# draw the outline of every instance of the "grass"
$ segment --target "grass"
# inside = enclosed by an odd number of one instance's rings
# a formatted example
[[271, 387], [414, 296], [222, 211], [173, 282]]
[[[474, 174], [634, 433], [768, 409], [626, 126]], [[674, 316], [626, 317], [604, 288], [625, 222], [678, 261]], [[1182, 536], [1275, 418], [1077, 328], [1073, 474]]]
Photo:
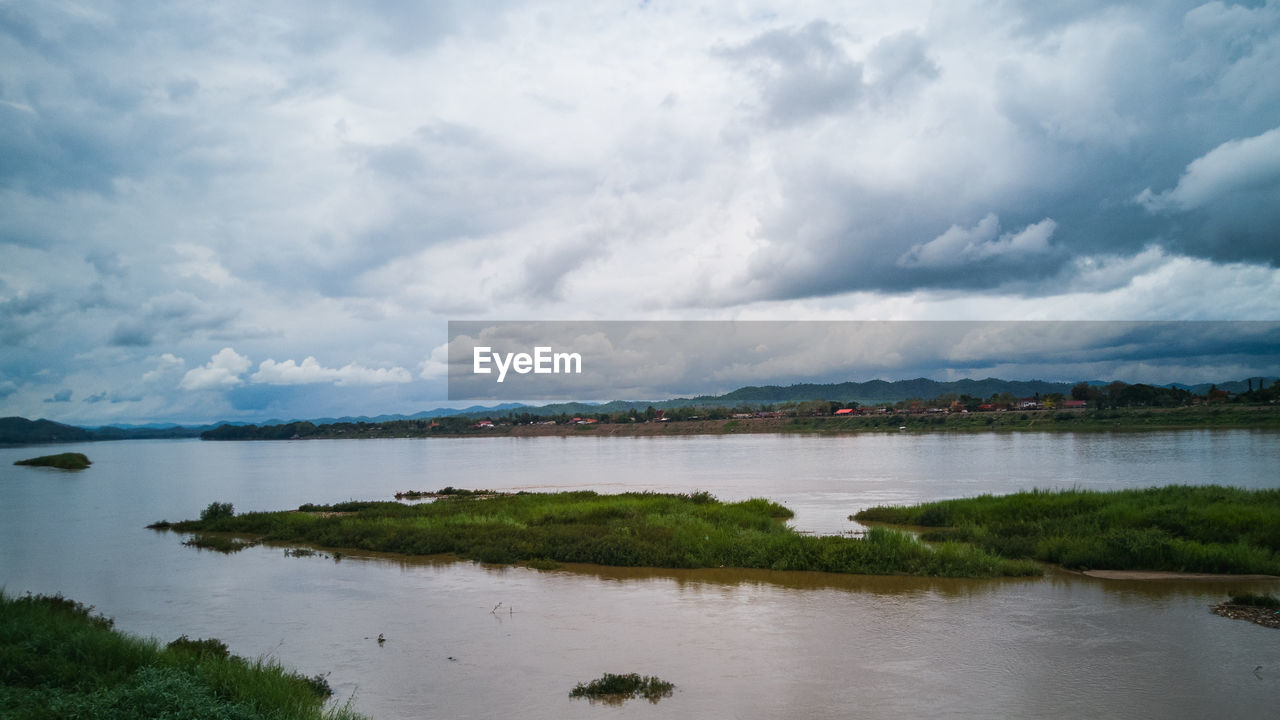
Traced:
[[100, 718], [111, 720], [166, 718], [170, 720], [360, 720], [349, 707], [326, 707], [327, 685], [322, 678], [308, 678], [286, 670], [273, 662], [247, 660], [229, 654], [224, 644], [216, 640], [191, 640], [184, 636], [164, 647], [155, 641], [117, 632], [111, 620], [92, 614], [92, 609], [60, 596], [9, 597], [0, 590], [0, 716], [10, 720], [43, 720], [57, 718]]
[[[200, 549], [216, 551], [225, 554], [232, 554], [257, 545], [257, 542], [248, 542], [237, 538], [224, 535], [215, 535], [197, 534], [182, 544]], [[158, 529], [159, 523], [148, 528]]]
[[1217, 486], [1168, 486], [1156, 488], [1104, 492], [1076, 490], [1064, 491], [1037, 491], [927, 503], [919, 505], [868, 508], [851, 517], [855, 520], [932, 528], [921, 536], [928, 540], [965, 542], [1005, 558], [1028, 558], [1076, 569], [1100, 569], [1280, 575], [1280, 490], [1247, 490]]
[[1246, 592], [1231, 595], [1228, 603], [1234, 605], [1263, 608], [1272, 609], [1276, 609], [1280, 608], [1280, 599], [1268, 594], [1258, 594]]
[[588, 683], [580, 683], [568, 694], [572, 698], [600, 699], [610, 703], [620, 703], [627, 699], [643, 697], [653, 703], [671, 695], [675, 686], [671, 683], [652, 676], [644, 676], [634, 673], [620, 675], [607, 673], [601, 677]]
[[495, 491], [485, 489], [477, 490], [461, 489], [447, 486], [436, 491], [403, 491], [395, 493], [395, 499], [400, 500], [413, 500], [431, 498], [472, 498], [499, 494]]
[[15, 461], [13, 465], [48, 467], [69, 470], [80, 470], [88, 468], [92, 463], [85, 454], [77, 453], [61, 453]]
[[467, 500], [410, 505], [394, 502], [350, 502], [329, 506], [305, 505], [298, 511], [263, 512], [169, 524], [170, 529], [188, 533], [240, 533], [274, 541], [415, 555], [448, 554], [488, 563], [522, 563], [546, 569], [565, 562], [672, 568], [736, 567], [849, 573], [973, 577], [1032, 575], [1042, 572], [1033, 562], [1006, 560], [981, 549], [953, 542], [926, 544], [907, 533], [878, 528], [861, 538], [804, 535], [787, 527], [782, 521], [792, 516], [791, 510], [762, 498], [724, 504], [707, 493], [681, 494], [637, 493], [607, 495], [585, 492], [527, 493]]

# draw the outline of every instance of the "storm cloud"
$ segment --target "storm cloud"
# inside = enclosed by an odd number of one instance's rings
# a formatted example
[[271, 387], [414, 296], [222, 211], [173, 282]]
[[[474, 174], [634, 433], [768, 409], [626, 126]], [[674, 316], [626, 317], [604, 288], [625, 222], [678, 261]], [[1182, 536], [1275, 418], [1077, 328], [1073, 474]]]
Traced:
[[437, 357], [449, 319], [1026, 319], [1271, 320], [1280, 309], [1280, 2], [1043, 3], [1014, 0], [596, 5], [480, 3], [228, 3], [170, 6], [119, 0], [87, 5], [9, 2], [0, 9], [0, 413], [89, 422], [259, 418], [264, 414], [412, 412], [446, 397]]

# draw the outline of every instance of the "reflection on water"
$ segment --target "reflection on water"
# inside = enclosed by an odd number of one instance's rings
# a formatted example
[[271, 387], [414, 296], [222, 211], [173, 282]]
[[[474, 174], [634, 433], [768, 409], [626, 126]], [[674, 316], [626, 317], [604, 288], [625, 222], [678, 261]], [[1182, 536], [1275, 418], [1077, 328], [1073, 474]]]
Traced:
[[[1120, 582], [1056, 572], [1041, 580], [974, 581], [716, 569], [697, 571], [569, 566], [549, 571], [348, 552], [341, 559], [286, 556], [280, 547], [259, 546], [228, 556], [181, 547], [179, 536], [142, 529], [155, 520], [193, 517], [210, 501], [234, 502], [240, 511], [389, 496], [398, 490], [442, 487], [710, 490], [726, 500], [765, 495], [797, 508], [797, 526], [826, 533], [854, 529], [844, 517], [861, 507], [1035, 487], [1117, 487], [1230, 479], [1233, 485], [1276, 486], [1277, 434], [1229, 432], [1107, 436], [918, 436], [562, 439], [265, 443], [131, 442], [79, 446], [95, 463], [77, 475], [10, 466], [25, 450], [0, 449], [0, 580], [9, 592], [62, 592], [116, 617], [120, 628], [169, 640], [180, 635], [223, 638], [240, 655], [271, 655], [307, 674], [326, 673], [339, 693], [376, 718], [660, 717], [1185, 717], [1268, 716], [1280, 691], [1280, 636], [1273, 630], [1213, 616], [1207, 607], [1239, 588], [1279, 589], [1275, 582]], [[655, 706], [640, 700], [612, 708], [568, 700], [569, 689], [606, 672], [654, 674], [677, 684], [675, 693]]]

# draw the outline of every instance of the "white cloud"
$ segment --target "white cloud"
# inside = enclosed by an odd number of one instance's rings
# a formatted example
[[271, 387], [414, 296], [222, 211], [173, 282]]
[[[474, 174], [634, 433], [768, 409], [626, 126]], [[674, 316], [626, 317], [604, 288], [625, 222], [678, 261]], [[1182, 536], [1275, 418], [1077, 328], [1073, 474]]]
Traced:
[[352, 363], [338, 369], [322, 367], [313, 356], [308, 356], [299, 364], [291, 359], [280, 362], [268, 359], [259, 364], [259, 369], [250, 378], [252, 382], [280, 385], [296, 385], [331, 382], [339, 386], [360, 385], [373, 385], [410, 382], [412, 377], [409, 371], [401, 367], [383, 368], [368, 368]]
[[999, 235], [999, 219], [994, 213], [989, 213], [972, 228], [964, 228], [953, 224], [946, 232], [929, 242], [915, 245], [898, 259], [898, 265], [904, 267], [938, 268], [958, 266], [994, 257], [1014, 259], [1047, 253], [1052, 249], [1049, 242], [1058, 224], [1049, 218], [1028, 226], [1018, 232]]
[[1225, 142], [1189, 164], [1173, 189], [1156, 194], [1148, 187], [1133, 199], [1153, 213], [1171, 210], [1188, 210], [1208, 205], [1218, 199], [1236, 192], [1280, 183], [1280, 128], [1276, 128], [1256, 136]]
[[243, 384], [244, 380], [241, 376], [252, 366], [248, 357], [236, 353], [232, 348], [228, 347], [217, 352], [206, 365], [187, 371], [180, 384], [181, 388], [188, 390], [226, 389]]
[[158, 383], [170, 378], [175, 378], [185, 370], [185, 360], [170, 353], [163, 353], [155, 362], [155, 367], [142, 374], [142, 382], [147, 383]]
[[448, 372], [448, 342], [434, 347], [431, 354], [419, 364], [419, 377], [425, 380], [436, 380], [446, 377]]

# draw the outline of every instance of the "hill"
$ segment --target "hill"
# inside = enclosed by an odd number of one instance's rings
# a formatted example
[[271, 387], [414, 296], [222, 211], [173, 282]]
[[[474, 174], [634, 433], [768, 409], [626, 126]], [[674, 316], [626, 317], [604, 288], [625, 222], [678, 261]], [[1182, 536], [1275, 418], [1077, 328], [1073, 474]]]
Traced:
[[56, 442], [80, 442], [92, 440], [94, 435], [85, 429], [43, 419], [31, 420], [20, 417], [0, 418], [0, 443], [7, 444], [47, 443]]

